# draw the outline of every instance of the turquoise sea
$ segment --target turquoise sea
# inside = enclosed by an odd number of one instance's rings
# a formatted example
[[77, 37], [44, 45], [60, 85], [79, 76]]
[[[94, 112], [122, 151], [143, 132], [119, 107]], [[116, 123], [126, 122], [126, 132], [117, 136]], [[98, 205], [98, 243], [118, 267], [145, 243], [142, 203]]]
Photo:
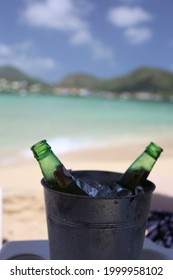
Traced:
[[20, 153], [21, 156], [27, 157], [31, 156], [30, 147], [36, 142], [42, 139], [47, 139], [57, 153], [59, 153], [92, 146], [96, 147], [113, 143], [128, 143], [129, 139], [134, 139], [134, 141], [142, 141], [146, 138], [146, 143], [151, 140], [164, 139], [173, 138], [173, 103], [150, 101], [144, 101], [109, 99], [90, 97], [62, 97], [45, 95], [43, 96], [21, 96], [10, 94], [0, 94], [0, 159], [1, 163], [10, 160], [10, 154], [13, 152]]

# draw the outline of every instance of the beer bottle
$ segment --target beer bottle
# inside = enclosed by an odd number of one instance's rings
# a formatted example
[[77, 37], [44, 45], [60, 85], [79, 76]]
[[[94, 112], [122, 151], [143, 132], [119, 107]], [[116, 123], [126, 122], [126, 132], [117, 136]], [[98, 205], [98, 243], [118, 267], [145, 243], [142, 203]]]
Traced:
[[153, 167], [158, 158], [163, 150], [161, 147], [156, 144], [152, 142], [146, 147], [146, 148], [142, 154], [135, 160], [125, 172], [118, 181], [117, 183], [123, 187], [135, 192], [135, 187], [143, 184], [144, 180], [145, 181]]
[[48, 144], [46, 140], [42, 140], [32, 146], [31, 149], [34, 155], [34, 156], [38, 162], [41, 169], [41, 171], [46, 182], [48, 186], [49, 187], [58, 191], [68, 193], [82, 195], [86, 195], [86, 194], [82, 189], [77, 186], [71, 174], [70, 173], [56, 156], [51, 149], [50, 145]]

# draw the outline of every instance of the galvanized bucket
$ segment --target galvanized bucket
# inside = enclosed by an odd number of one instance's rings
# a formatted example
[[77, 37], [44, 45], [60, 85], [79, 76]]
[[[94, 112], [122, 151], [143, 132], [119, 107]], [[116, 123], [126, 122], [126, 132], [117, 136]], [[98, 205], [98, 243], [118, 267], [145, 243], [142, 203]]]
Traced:
[[[43, 180], [41, 181], [44, 188], [44, 192], [47, 223], [49, 244], [50, 256], [51, 259], [67, 260], [95, 260], [104, 259], [106, 260], [139, 259], [142, 252], [147, 219], [152, 193], [155, 189], [155, 185], [147, 179], [143, 186], [146, 191], [142, 194], [134, 195], [130, 197], [112, 198], [93, 198], [86, 196], [80, 196], [62, 193], [48, 188]], [[91, 171], [72, 171], [74, 175], [91, 184], [96, 180], [103, 184], [109, 184], [116, 181], [122, 173], [102, 171]]]

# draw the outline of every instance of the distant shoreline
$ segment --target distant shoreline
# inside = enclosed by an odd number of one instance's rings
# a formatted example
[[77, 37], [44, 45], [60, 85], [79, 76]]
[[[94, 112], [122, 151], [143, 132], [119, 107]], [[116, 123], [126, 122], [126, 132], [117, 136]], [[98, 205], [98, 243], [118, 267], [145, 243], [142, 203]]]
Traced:
[[44, 96], [61, 97], [87, 98], [101, 98], [111, 100], [128, 100], [144, 102], [164, 102], [173, 103], [173, 96], [171, 96], [167, 98], [165, 98], [163, 94], [156, 94], [139, 92], [135, 93], [123, 93], [114, 94], [110, 92], [104, 93], [99, 93], [101, 92], [89, 94], [84, 96], [80, 94], [69, 94], [71, 93], [61, 94], [62, 93], [57, 94], [49, 92], [41, 93], [21, 92], [0, 92], [0, 96], [8, 96], [6, 95], [13, 96], [19, 96], [23, 97], [23, 98], [27, 96], [44, 97]]
[[62, 80], [53, 84], [49, 84], [36, 78], [30, 77], [20, 70], [11, 66], [0, 67], [0, 92], [15, 92], [24, 96], [29, 93], [32, 94], [43, 94], [47, 92], [54, 95], [87, 96], [93, 95], [102, 96], [110, 98], [119, 97], [126, 99], [135, 98], [143, 100], [161, 100], [159, 99], [173, 101], [173, 73], [162, 69], [149, 67], [141, 67], [123, 76], [104, 79], [98, 78], [92, 75], [84, 73], [75, 73], [67, 76]]

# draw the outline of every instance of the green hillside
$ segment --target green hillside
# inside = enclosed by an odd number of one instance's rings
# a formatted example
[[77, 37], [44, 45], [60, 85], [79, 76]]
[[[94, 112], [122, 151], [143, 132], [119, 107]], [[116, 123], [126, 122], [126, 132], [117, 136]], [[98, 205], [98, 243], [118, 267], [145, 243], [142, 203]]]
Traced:
[[49, 85], [33, 77], [29, 76], [22, 71], [14, 67], [10, 66], [4, 66], [0, 68], [0, 78], [5, 78], [9, 83], [7, 89], [0, 85], [1, 86], [0, 91], [2, 92], [4, 91], [9, 92], [14, 90], [10, 86], [10, 82], [15, 81], [27, 81], [28, 87], [25, 89], [29, 92], [35, 92], [35, 88], [33, 89], [32, 85], [35, 83], [39, 83], [39, 93], [45, 92], [54, 93], [54, 89], [58, 87], [75, 88], [85, 88], [91, 91], [97, 92], [98, 94], [101, 92], [106, 92], [108, 91], [116, 94], [120, 94], [126, 92], [135, 93], [144, 92], [148, 92], [152, 94], [160, 94], [166, 98], [171, 96], [173, 99], [173, 73], [159, 68], [143, 67], [139, 68], [132, 72], [120, 77], [116, 77], [109, 79], [100, 79], [90, 74], [80, 73], [69, 75], [59, 82], [53, 85]]
[[116, 78], [109, 80], [105, 82], [103, 81], [101, 85], [101, 87], [105, 88], [105, 89], [119, 92], [128, 91], [133, 92], [142, 91], [155, 92], [172, 91], [173, 89], [173, 73], [155, 68], [140, 68], [121, 78]]
[[99, 83], [99, 79], [91, 75], [79, 73], [79, 74], [70, 75], [66, 77], [61, 81], [58, 84], [58, 86], [67, 87], [86, 88], [89, 88], [87, 89], [93, 88], [94, 85], [98, 83]]
[[81, 87], [87, 88], [91, 90], [110, 91], [119, 93], [124, 92], [137, 92], [146, 91], [156, 93], [162, 92], [160, 93], [167, 92], [165, 93], [173, 92], [173, 73], [163, 70], [156, 68], [150, 68], [144, 67], [136, 70], [132, 72], [127, 75], [120, 77], [116, 77], [111, 79], [103, 80], [97, 78], [90, 75], [81, 74], [77, 74], [69, 76], [57, 84], [59, 86], [74, 87], [80, 88]]
[[10, 81], [16, 81], [14, 80], [21, 81], [27, 81], [31, 83], [34, 82], [38, 82], [38, 79], [34, 78], [36, 77], [31, 77], [22, 71], [18, 69], [17, 68], [12, 66], [7, 65], [5, 66], [0, 67], [0, 77], [3, 78], [4, 78]]

